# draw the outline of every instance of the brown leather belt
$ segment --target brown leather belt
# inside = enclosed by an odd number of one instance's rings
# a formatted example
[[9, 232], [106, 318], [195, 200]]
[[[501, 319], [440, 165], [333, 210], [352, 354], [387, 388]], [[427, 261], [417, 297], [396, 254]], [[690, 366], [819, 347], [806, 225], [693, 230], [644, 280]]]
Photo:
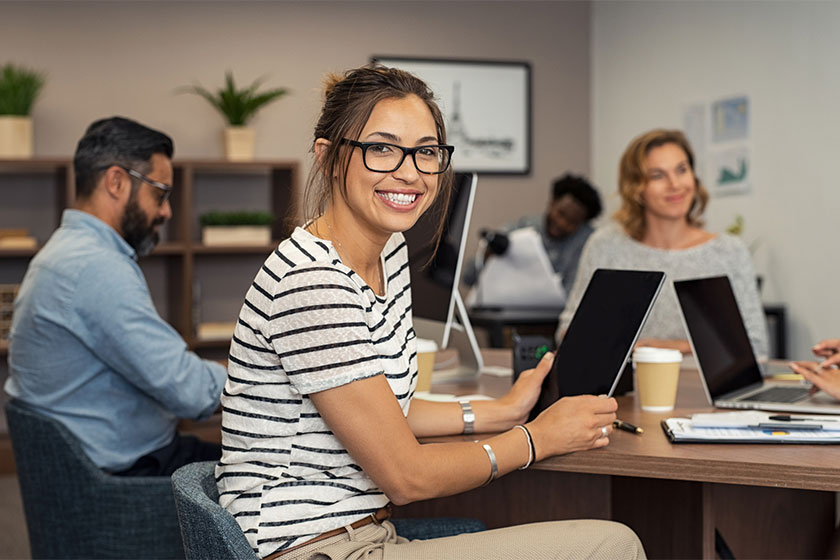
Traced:
[[[341, 527], [322, 534], [303, 543], [284, 550], [276, 552], [264, 558], [263, 560], [274, 560], [281, 557], [290, 552], [312, 544], [316, 542], [340, 535], [346, 531], [346, 527]], [[372, 523], [380, 524], [391, 517], [391, 504], [389, 504], [361, 519], [354, 522], [349, 525], [352, 529], [357, 529]]]

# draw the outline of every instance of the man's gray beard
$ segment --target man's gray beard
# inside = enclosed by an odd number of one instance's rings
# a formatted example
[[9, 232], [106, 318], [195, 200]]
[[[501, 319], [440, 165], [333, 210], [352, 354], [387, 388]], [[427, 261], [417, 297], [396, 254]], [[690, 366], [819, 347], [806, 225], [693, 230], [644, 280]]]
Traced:
[[155, 225], [162, 223], [162, 220], [156, 220], [149, 224], [148, 217], [142, 210], [137, 203], [135, 191], [130, 198], [125, 208], [121, 222], [121, 228], [123, 237], [126, 241], [135, 251], [138, 257], [142, 257], [150, 254], [157, 244], [159, 240], [159, 234], [154, 230]]

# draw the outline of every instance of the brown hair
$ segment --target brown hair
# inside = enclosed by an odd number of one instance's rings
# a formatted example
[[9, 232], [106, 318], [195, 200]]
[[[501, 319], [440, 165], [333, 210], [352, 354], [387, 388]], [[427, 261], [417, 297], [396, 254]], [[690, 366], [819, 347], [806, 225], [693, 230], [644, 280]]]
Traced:
[[690, 167], [695, 178], [696, 192], [686, 219], [690, 225], [699, 227], [703, 225], [702, 216], [709, 198], [708, 192], [696, 174], [693, 151], [683, 132], [679, 130], [655, 129], [634, 138], [624, 151], [619, 164], [619, 183], [618, 190], [622, 200], [622, 206], [614, 215], [614, 219], [620, 223], [628, 235], [637, 240], [641, 240], [646, 230], [645, 213], [641, 196], [648, 182], [646, 173], [645, 160], [651, 150], [666, 144], [675, 144], [685, 152]]
[[[307, 222], [322, 214], [331, 200], [334, 186], [338, 186], [343, 194], [346, 190], [345, 178], [353, 148], [342, 144], [341, 140], [345, 138], [357, 140], [377, 103], [385, 99], [401, 99], [411, 95], [419, 97], [430, 110], [436, 127], [437, 141], [442, 144], [446, 143], [444, 119], [431, 90], [426, 83], [408, 72], [373, 63], [346, 72], [342, 75], [330, 74], [325, 80], [325, 99], [320, 117], [314, 131], [314, 139], [324, 138], [330, 142], [323, 156], [315, 159], [308, 178], [304, 198], [304, 215]], [[438, 193], [432, 208], [426, 211], [436, 211], [440, 213], [436, 235], [436, 241], [440, 238], [444, 223], [445, 211], [448, 207], [453, 179], [452, 167], [438, 177]]]

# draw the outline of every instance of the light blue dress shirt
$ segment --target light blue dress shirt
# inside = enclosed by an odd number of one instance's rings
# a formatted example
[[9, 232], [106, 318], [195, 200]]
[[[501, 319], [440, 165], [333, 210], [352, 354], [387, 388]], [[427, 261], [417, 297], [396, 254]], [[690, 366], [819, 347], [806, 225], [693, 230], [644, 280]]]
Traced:
[[65, 209], [60, 226], [29, 265], [15, 302], [10, 341], [9, 364], [10, 376], [5, 385], [6, 392], [65, 424], [81, 441], [86, 452], [98, 467], [115, 472], [130, 467], [138, 458], [171, 442], [179, 418], [203, 418], [212, 414], [218, 406], [227, 371], [221, 364], [204, 360], [188, 350], [181, 336], [157, 314], [134, 250], [114, 229], [89, 213]]

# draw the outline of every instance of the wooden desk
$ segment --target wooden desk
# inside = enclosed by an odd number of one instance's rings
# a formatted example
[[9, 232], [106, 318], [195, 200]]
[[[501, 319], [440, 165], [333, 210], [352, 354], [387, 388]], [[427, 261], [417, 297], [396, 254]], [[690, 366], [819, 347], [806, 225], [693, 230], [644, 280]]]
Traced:
[[[472, 516], [482, 519], [490, 528], [534, 521], [588, 517], [623, 521], [638, 533], [650, 558], [715, 558], [714, 535], [717, 527], [737, 558], [814, 558], [823, 555], [834, 526], [835, 492], [840, 490], [840, 449], [836, 446], [716, 444], [670, 444], [659, 425], [660, 419], [710, 410], [703, 394], [697, 370], [682, 371], [675, 411], [658, 415], [641, 411], [633, 395], [618, 398], [620, 418], [645, 428], [643, 436], [615, 430], [608, 448], [546, 459], [526, 471], [511, 473], [487, 487], [454, 497], [432, 500], [398, 508], [398, 516]], [[510, 381], [484, 376], [476, 385], [434, 385], [435, 391], [500, 394]], [[462, 436], [429, 440], [474, 439]]]

